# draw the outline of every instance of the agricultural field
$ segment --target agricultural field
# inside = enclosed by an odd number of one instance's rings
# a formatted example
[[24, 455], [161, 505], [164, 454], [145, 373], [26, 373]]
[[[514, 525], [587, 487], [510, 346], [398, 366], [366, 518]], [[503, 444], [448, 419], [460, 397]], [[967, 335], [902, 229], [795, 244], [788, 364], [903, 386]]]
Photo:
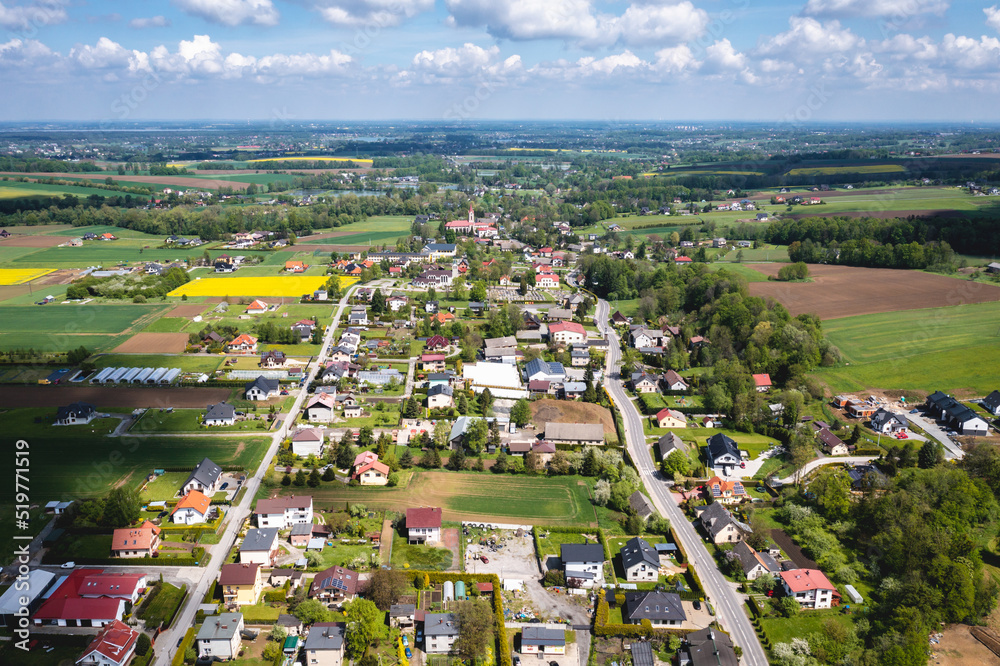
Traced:
[[893, 217], [911, 215], [928, 215], [936, 212], [957, 211], [976, 211], [993, 203], [992, 197], [973, 197], [960, 188], [950, 187], [901, 187], [896, 188], [840, 190], [831, 192], [809, 193], [813, 196], [818, 194], [823, 200], [823, 204], [808, 206], [794, 206], [785, 215], [792, 214], [797, 217], [837, 215], [851, 213], [856, 216]]
[[756, 270], [751, 266], [744, 263], [730, 263], [714, 262], [707, 265], [710, 271], [716, 271], [723, 270], [740, 275], [745, 278], [748, 282], [763, 282], [767, 281], [767, 277], [760, 272]]
[[809, 176], [824, 175], [853, 174], [857, 173], [864, 174], [872, 174], [901, 173], [905, 172], [905, 168], [897, 164], [873, 164], [875, 165], [837, 166], [805, 167], [792, 168], [785, 174], [789, 176]]
[[[296, 298], [322, 288], [329, 278], [325, 276], [289, 276], [255, 277], [217, 277], [199, 278], [180, 287], [169, 293], [169, 296], [178, 297], [184, 296], [195, 297], [211, 296], [216, 297], [289, 297]], [[341, 277], [341, 286], [346, 287], [356, 282], [357, 278]]]
[[[129, 193], [110, 190], [69, 185], [53, 185], [31, 182], [17, 182], [0, 180], [0, 200], [7, 199], [37, 197], [61, 197], [68, 194], [82, 199], [95, 195], [99, 197], [123, 196]], [[132, 194], [133, 197], [145, 200], [147, 196]], [[62, 179], [56, 174], [50, 175]]]
[[0, 321], [4, 321], [4, 331], [0, 333], [0, 349], [32, 348], [47, 351], [66, 351], [83, 345], [93, 350], [105, 349], [121, 341], [123, 336], [143, 327], [157, 318], [166, 308], [160, 305], [123, 304], [119, 305], [87, 304], [62, 305], [53, 303], [45, 306], [24, 305], [0, 305]]
[[412, 216], [375, 216], [359, 222], [339, 228], [335, 231], [320, 233], [314, 238], [298, 239], [298, 245], [325, 245], [380, 244], [394, 245], [397, 239], [408, 236], [413, 220]]
[[11, 263], [19, 267], [36, 267], [49, 269], [60, 268], [83, 268], [91, 266], [99, 266], [112, 267], [122, 262], [132, 263], [185, 261], [189, 257], [199, 257], [204, 251], [204, 247], [160, 249], [155, 246], [160, 243], [160, 239], [148, 241], [121, 239], [114, 241], [85, 241], [81, 247], [48, 247], [29, 254], [15, 258]]
[[743, 263], [749, 263], [758, 262], [762, 263], [773, 262], [788, 262], [787, 246], [777, 245], [763, 244], [758, 248], [740, 248], [731, 250], [724, 255], [718, 257], [715, 261], [726, 262], [735, 262], [739, 252], [742, 251], [743, 255]]
[[178, 367], [184, 372], [199, 372], [210, 374], [217, 369], [225, 357], [221, 355], [212, 356], [206, 355], [172, 355], [146, 354], [123, 354], [109, 353], [96, 356], [91, 359], [98, 369], [109, 367]]
[[112, 350], [113, 353], [142, 353], [155, 352], [167, 354], [179, 354], [184, 352], [188, 341], [188, 336], [180, 332], [140, 332], [132, 336]]
[[1000, 360], [1000, 302], [964, 305], [849, 317], [823, 323], [828, 338], [841, 350], [846, 362], [836, 367], [819, 369], [817, 375], [836, 392], [852, 392], [866, 389], [941, 390], [971, 397], [982, 396], [997, 388], [995, 368]]
[[17, 285], [24, 284], [55, 271], [55, 269], [22, 269], [0, 268], [0, 285]]
[[[819, 315], [824, 321], [851, 316], [995, 301], [1000, 301], [1000, 286], [977, 282], [956, 280], [945, 276], [916, 271], [825, 265], [809, 265], [811, 282], [794, 283], [778, 282], [750, 282], [750, 293], [755, 296], [772, 298], [783, 304], [794, 315], [810, 313]], [[749, 264], [765, 275], [776, 275], [784, 264]]]
[[[590, 500], [588, 482], [580, 477], [555, 477], [549, 478], [496, 476], [486, 473], [467, 473], [436, 471], [415, 471], [407, 485], [401, 488], [349, 487], [323, 487], [311, 491], [319, 508], [342, 507], [345, 502], [361, 502], [370, 508], [398, 511], [403, 511], [408, 507], [426, 505], [441, 506], [446, 521], [477, 520], [504, 520], [546, 525], [574, 525], [595, 523], [598, 517]], [[282, 489], [291, 495], [296, 489]]]
[[341, 157], [319, 156], [278, 156], [278, 157], [247, 160], [246, 163], [251, 164], [265, 162], [274, 162], [278, 161], [287, 162], [301, 161], [306, 162], [346, 162], [350, 161], [359, 164], [364, 164], [369, 165], [373, 164], [373, 160], [369, 158], [353, 158]]

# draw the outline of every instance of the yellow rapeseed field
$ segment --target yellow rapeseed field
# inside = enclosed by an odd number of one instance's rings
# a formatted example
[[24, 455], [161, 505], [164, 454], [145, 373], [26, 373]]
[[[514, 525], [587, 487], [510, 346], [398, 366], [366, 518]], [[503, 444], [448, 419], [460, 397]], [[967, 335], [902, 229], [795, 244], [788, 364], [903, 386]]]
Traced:
[[345, 162], [349, 161], [359, 163], [372, 164], [374, 160], [362, 158], [328, 157], [322, 156], [281, 156], [277, 157], [247, 160], [247, 163], [272, 162], [281, 161], [330, 161]]
[[23, 284], [35, 279], [43, 276], [55, 271], [57, 269], [0, 269], [0, 285], [14, 285]]
[[[299, 297], [305, 294], [311, 294], [324, 286], [329, 278], [325, 276], [276, 276], [272, 277], [213, 277], [196, 279], [172, 291], [167, 295], [179, 297], [185, 295], [192, 297], [206, 296], [211, 297]], [[345, 288], [358, 280], [356, 278], [340, 277], [341, 285]]]

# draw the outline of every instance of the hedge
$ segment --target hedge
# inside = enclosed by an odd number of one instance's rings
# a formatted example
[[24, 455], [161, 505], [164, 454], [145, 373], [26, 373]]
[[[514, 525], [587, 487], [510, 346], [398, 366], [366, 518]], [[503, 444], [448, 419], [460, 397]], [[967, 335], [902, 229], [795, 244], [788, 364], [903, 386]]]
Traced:
[[610, 636], [633, 637], [639, 638], [653, 636], [665, 636], [674, 635], [684, 638], [689, 632], [688, 630], [667, 628], [653, 628], [648, 620], [639, 625], [631, 624], [608, 624], [609, 606], [604, 595], [599, 595], [597, 608], [595, 615], [593, 633], [597, 636]]
[[285, 589], [278, 589], [276, 590], [270, 590], [264, 593], [265, 602], [280, 603], [286, 601], [287, 593]]
[[[181, 644], [171, 662], [171, 666], [181, 666], [184, 662], [184, 654], [188, 648], [192, 647], [198, 627], [197, 625], [188, 629], [183, 638]], [[154, 649], [149, 652], [153, 653]]]
[[883, 455], [883, 451], [878, 448], [872, 448], [868, 449], [862, 448], [857, 448], [852, 455], [857, 456], [879, 456]]

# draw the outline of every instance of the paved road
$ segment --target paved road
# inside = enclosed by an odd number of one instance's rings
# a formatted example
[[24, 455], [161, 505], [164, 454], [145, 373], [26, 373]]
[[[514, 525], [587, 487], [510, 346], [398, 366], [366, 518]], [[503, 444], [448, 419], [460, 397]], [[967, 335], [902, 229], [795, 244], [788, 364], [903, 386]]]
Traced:
[[272, 459], [276, 454], [281, 442], [287, 435], [289, 423], [298, 415], [306, 398], [309, 385], [314, 381], [319, 369], [327, 357], [327, 352], [336, 333], [342, 314], [347, 307], [354, 288], [350, 288], [344, 295], [332, 323], [327, 329], [320, 352], [306, 380], [299, 390], [293, 405], [288, 411], [288, 416], [272, 434], [272, 442], [257, 471], [246, 483], [247, 490], [240, 504], [230, 509], [226, 528], [218, 544], [211, 548], [209, 562], [206, 568], [197, 570], [203, 573], [197, 585], [189, 587], [189, 594], [172, 627], [162, 634], [157, 642], [155, 666], [168, 666], [176, 649], [178, 641], [194, 623], [196, 611], [212, 582], [217, 579], [222, 565], [236, 538], [238, 532], [246, 518], [250, 515], [257, 491]]
[[951, 460], [955, 459], [960, 460], [964, 457], [964, 452], [959, 445], [952, 441], [942, 429], [932, 420], [918, 414], [906, 413], [905, 417], [916, 424], [933, 438], [943, 444], [945, 448], [945, 458]]
[[799, 475], [794, 475], [778, 480], [783, 484], [790, 484], [795, 482], [796, 478], [803, 478], [811, 472], [821, 466], [836, 464], [846, 464], [851, 465], [867, 463], [877, 458], [877, 456], [848, 456], [832, 457], [825, 456], [809, 461], [800, 471]]
[[623, 418], [628, 449], [654, 504], [661, 514], [670, 520], [690, 561], [695, 567], [705, 588], [706, 598], [710, 600], [722, 625], [730, 634], [734, 642], [743, 649], [742, 666], [767, 666], [768, 661], [755, 632], [743, 610], [743, 600], [732, 585], [722, 576], [693, 526], [670, 497], [668, 487], [661, 481], [643, 432], [641, 416], [627, 396], [619, 375], [621, 355], [617, 335], [609, 326], [610, 308], [608, 302], [599, 299], [594, 322], [611, 342], [606, 360], [607, 370], [604, 385], [621, 412]]

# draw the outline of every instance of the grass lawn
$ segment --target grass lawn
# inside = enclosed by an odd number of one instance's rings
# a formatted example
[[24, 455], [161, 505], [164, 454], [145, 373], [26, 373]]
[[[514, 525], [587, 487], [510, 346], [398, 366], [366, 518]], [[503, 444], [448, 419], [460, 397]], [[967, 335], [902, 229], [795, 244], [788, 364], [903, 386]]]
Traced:
[[33, 649], [26, 651], [16, 648], [13, 641], [4, 641], [0, 650], [0, 662], [7, 666], [61, 666], [72, 665], [93, 639], [91, 635], [67, 635], [39, 634], [32, 637], [39, 642]]
[[246, 624], [271, 624], [277, 620], [280, 610], [276, 608], [261, 604], [255, 605], [245, 605], [240, 607], [240, 611], [243, 615]]
[[831, 341], [841, 350], [847, 363], [817, 371], [817, 376], [828, 383], [835, 392], [859, 391], [868, 388], [958, 391], [973, 395], [984, 395], [995, 388], [995, 374], [992, 370], [1000, 360], [1000, 340], [997, 323], [1000, 312], [1000, 302], [994, 302], [850, 317], [824, 322], [824, 330]]
[[408, 545], [406, 538], [396, 533], [394, 537], [392, 552], [391, 565], [397, 569], [438, 570], [444, 570], [452, 566], [453, 554], [449, 549], [433, 547], [422, 545]]
[[[351, 545], [341, 544], [338, 540], [333, 539], [334, 546], [327, 545], [321, 553], [323, 560], [322, 565], [315, 567], [310, 567], [309, 571], [320, 571], [333, 566], [343, 566], [349, 568], [367, 569], [371, 554], [379, 555], [377, 549], [368, 544], [362, 545]], [[363, 560], [364, 564], [359, 567], [350, 566], [354, 560]]]
[[159, 583], [159, 590], [154, 598], [142, 611], [140, 618], [147, 621], [147, 626], [156, 627], [162, 622], [167, 623], [171, 621], [185, 595], [185, 589], [177, 587], [169, 583]]
[[209, 374], [213, 373], [224, 360], [224, 356], [178, 355], [144, 354], [102, 354], [92, 359], [98, 369], [108, 367], [158, 367], [179, 368], [184, 372], [199, 372]]
[[[744, 263], [731, 263], [717, 262], [708, 264], [709, 269], [714, 272], [723, 270], [743, 276], [749, 282], [762, 282], [767, 281], [767, 276]], [[727, 257], [731, 261], [735, 262], [735, 252], [731, 252]], [[744, 250], [745, 255], [749, 250]]]
[[112, 539], [112, 534], [79, 534], [71, 535], [67, 534], [54, 545], [50, 551], [57, 559], [69, 560], [89, 558], [109, 558], [111, 553]]
[[313, 240], [299, 241], [300, 245], [328, 244], [343, 245], [359, 244], [357, 245], [379, 244], [394, 245], [397, 238], [409, 236], [412, 222], [412, 216], [374, 216], [362, 221], [336, 228], [336, 232], [353, 232], [345, 235], [331, 238]]
[[[570, 525], [591, 524], [596, 521], [596, 514], [590, 500], [587, 482], [580, 477], [557, 477], [549, 478], [493, 475], [486, 473], [417, 470], [405, 488], [367, 487], [352, 487], [330, 484], [311, 491], [317, 506], [342, 508], [346, 502], [361, 502], [371, 509], [402, 511], [409, 507], [426, 505], [443, 507], [445, 520], [485, 520], [522, 521], [533, 524], [550, 525]], [[283, 494], [294, 494], [295, 488], [283, 489]]]
[[168, 500], [174, 498], [179, 489], [189, 476], [189, 472], [166, 472], [148, 483], [141, 496], [144, 502], [163, 500]]
[[166, 317], [153, 321], [150, 325], [143, 329], [144, 332], [179, 332], [192, 323], [189, 319], [178, 317]]
[[713, 428], [698, 428], [696, 429], [687, 429], [683, 431], [676, 431], [685, 440], [693, 438], [700, 449], [705, 446], [708, 438], [720, 433], [727, 435], [737, 442], [741, 450], [746, 451], [751, 459], [755, 459], [763, 452], [779, 444], [776, 439], [760, 434], [750, 434], [727, 429]]
[[[562, 544], [581, 544], [588, 543], [588, 539], [581, 533], [569, 532], [550, 532], [545, 536], [540, 536], [547, 533], [543, 531], [539, 534], [538, 543], [541, 552], [539, 554], [543, 559], [554, 556], [559, 558]], [[589, 540], [590, 543], [594, 543], [596, 538], [596, 532], [590, 536], [595, 537]]]
[[248, 431], [263, 433], [267, 429], [259, 427], [266, 421], [254, 420], [237, 421], [233, 426], [217, 426], [205, 427], [201, 426], [201, 421], [204, 411], [197, 409], [175, 409], [171, 411], [161, 411], [150, 409], [143, 414], [133, 427], [133, 431], [147, 434], [160, 433]]
[[772, 644], [790, 642], [794, 638], [804, 637], [811, 633], [821, 632], [825, 623], [831, 621], [847, 626], [853, 622], [852, 617], [841, 613], [840, 610], [832, 609], [828, 610], [809, 610], [801, 611], [792, 618], [773, 618], [763, 619], [762, 623]]

